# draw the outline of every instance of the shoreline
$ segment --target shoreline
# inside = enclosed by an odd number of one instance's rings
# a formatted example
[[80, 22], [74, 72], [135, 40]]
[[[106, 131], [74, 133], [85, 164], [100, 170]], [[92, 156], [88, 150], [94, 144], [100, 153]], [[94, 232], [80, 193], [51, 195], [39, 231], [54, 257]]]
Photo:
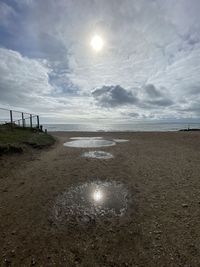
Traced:
[[65, 131], [69, 132], [73, 131], [92, 132], [90, 131], [97, 132], [144, 132], [142, 131], [153, 132], [174, 131], [178, 131], [182, 129], [198, 129], [200, 128], [200, 124], [196, 122], [197, 123], [147, 123], [117, 124], [89, 124], [91, 123], [85, 124], [75, 124], [77, 123], [71, 124], [46, 124], [42, 125], [50, 132], [55, 131]]
[[200, 131], [200, 129], [196, 130], [197, 129], [193, 130], [181, 129], [182, 130], [168, 131], [48, 131], [49, 134], [54, 136], [55, 135], [70, 135], [70, 136], [74, 134], [75, 135], [81, 134], [85, 136], [88, 134], [88, 135], [92, 135], [96, 136], [101, 135], [109, 135], [113, 134], [114, 135], [118, 134], [123, 135], [129, 135], [134, 134], [132, 135], [147, 134], [162, 134], [160, 135], [167, 134], [179, 134], [194, 133], [198, 134]]

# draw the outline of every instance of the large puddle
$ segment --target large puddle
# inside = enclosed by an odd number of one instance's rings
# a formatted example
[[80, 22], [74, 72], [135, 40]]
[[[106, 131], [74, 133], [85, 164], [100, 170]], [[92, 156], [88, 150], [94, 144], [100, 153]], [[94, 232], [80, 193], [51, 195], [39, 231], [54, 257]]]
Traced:
[[64, 143], [64, 146], [70, 147], [85, 148], [90, 148], [103, 147], [114, 146], [116, 143], [113, 141], [106, 140], [102, 139], [98, 139], [90, 138], [88, 139], [81, 139], [68, 142]]
[[127, 189], [125, 188], [123, 184], [115, 182], [105, 182], [97, 181], [93, 182], [81, 184], [75, 187], [71, 187], [68, 191], [63, 192], [56, 200], [53, 211], [56, 222], [64, 223], [71, 220], [74, 220], [79, 222], [88, 223], [95, 221], [99, 218], [122, 216], [127, 211], [128, 193]]
[[90, 152], [85, 152], [80, 156], [88, 158], [105, 159], [109, 159], [113, 158], [113, 155], [110, 153], [102, 151], [88, 151]]
[[103, 138], [101, 137], [72, 137], [69, 139], [74, 140], [98, 140]]

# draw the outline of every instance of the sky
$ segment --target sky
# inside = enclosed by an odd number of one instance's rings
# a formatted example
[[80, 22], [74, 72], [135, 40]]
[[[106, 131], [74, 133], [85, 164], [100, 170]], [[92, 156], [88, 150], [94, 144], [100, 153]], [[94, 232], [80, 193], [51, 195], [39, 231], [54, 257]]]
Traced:
[[[80, 0], [0, 0], [0, 107], [6, 107], [42, 115], [44, 121], [49, 123], [96, 122], [100, 121], [117, 122], [148, 121], [171, 121], [198, 120], [200, 113], [200, 1], [194, 0]], [[99, 51], [95, 51], [91, 45], [91, 40], [96, 34], [103, 40], [103, 48]]]

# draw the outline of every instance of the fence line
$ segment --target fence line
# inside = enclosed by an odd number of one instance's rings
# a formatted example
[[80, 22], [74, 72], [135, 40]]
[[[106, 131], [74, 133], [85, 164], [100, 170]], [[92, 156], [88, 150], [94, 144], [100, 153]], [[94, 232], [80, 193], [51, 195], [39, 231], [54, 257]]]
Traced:
[[[34, 114], [26, 112], [19, 111], [10, 109], [2, 108], [0, 106], [0, 124], [5, 124], [10, 123], [11, 127], [13, 127], [17, 125], [21, 127], [28, 127], [32, 128], [35, 127], [39, 129], [40, 127], [40, 122], [39, 115]], [[5, 113], [6, 111], [6, 120], [5, 118], [2, 120], [1, 116], [3, 112]], [[34, 120], [36, 120], [36, 123], [34, 123]], [[16, 116], [16, 112], [17, 114], [19, 116]], [[27, 115], [29, 116], [26, 116]]]
[[[13, 110], [11, 111], [18, 113], [22, 113], [31, 115], [31, 113], [24, 112], [11, 109]], [[10, 111], [10, 109], [2, 108], [0, 107], [1, 110]]]

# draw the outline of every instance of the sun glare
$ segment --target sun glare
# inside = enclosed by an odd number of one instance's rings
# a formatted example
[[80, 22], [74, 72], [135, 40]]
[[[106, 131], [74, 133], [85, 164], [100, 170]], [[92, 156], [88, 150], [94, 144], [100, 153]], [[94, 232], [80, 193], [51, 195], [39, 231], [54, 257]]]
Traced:
[[90, 44], [91, 44], [92, 48], [96, 51], [97, 51], [97, 52], [102, 50], [104, 44], [103, 39], [98, 35], [97, 35], [93, 36], [93, 37]]
[[102, 200], [103, 196], [102, 192], [99, 190], [95, 190], [95, 192], [93, 194], [93, 199], [98, 202], [101, 200]]

